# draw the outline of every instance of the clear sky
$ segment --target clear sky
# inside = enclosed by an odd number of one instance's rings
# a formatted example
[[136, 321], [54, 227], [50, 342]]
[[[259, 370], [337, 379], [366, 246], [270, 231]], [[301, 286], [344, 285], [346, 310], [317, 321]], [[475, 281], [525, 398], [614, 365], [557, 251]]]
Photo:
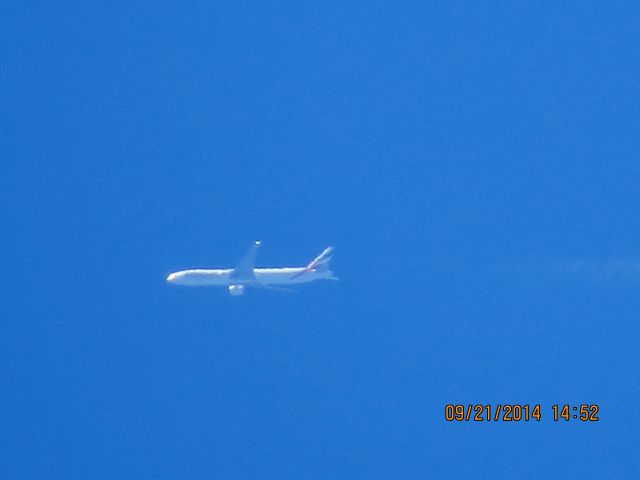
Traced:
[[[1, 174], [0, 475], [3, 479], [206, 479], [637, 478], [639, 474], [640, 316], [640, 137], [640, 9], [635, 2], [449, 2], [180, 2], [10, 2], [2, 8], [0, 88]], [[304, 265], [327, 245], [336, 245], [333, 269], [342, 281], [308, 284], [295, 293], [256, 291], [231, 299], [224, 289], [189, 289], [165, 284], [166, 274], [180, 268], [232, 266], [256, 239], [263, 240], [258, 266]], [[446, 403], [541, 404], [541, 422], [445, 422]], [[552, 404], [599, 404], [599, 423], [552, 421]]]

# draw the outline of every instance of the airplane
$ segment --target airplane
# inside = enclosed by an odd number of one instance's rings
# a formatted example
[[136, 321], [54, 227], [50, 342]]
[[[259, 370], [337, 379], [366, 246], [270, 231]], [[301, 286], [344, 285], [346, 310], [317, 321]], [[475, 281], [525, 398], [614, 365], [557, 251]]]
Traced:
[[166, 279], [167, 283], [190, 286], [227, 286], [230, 295], [235, 296], [243, 295], [246, 287], [267, 288], [273, 288], [277, 289], [276, 285], [287, 285], [305, 283], [320, 279], [338, 280], [331, 271], [329, 264], [333, 247], [328, 247], [305, 267], [263, 268], [255, 268], [254, 264], [257, 252], [261, 242], [256, 240], [234, 269], [191, 269], [174, 272], [169, 274]]

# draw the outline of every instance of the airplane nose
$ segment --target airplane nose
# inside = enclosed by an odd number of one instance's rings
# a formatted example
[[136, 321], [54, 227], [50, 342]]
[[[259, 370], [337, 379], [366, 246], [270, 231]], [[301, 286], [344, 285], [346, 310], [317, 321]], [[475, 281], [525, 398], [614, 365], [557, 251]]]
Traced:
[[174, 273], [172, 273], [168, 275], [166, 279], [167, 282], [171, 282], [175, 280], [176, 276], [176, 274]]

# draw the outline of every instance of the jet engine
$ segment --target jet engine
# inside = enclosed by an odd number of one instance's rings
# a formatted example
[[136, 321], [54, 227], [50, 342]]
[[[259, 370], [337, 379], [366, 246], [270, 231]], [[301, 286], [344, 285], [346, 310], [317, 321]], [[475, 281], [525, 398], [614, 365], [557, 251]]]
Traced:
[[229, 294], [233, 296], [238, 296], [243, 295], [244, 291], [244, 286], [242, 285], [229, 285], [228, 290], [229, 290]]

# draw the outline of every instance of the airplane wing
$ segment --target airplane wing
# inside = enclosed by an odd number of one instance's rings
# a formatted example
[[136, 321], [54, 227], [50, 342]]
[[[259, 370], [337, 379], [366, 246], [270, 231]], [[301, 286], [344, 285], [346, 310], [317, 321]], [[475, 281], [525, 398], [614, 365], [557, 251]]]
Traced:
[[245, 255], [236, 266], [231, 274], [231, 278], [244, 282], [257, 282], [254, 272], [256, 255], [261, 242], [256, 240]]

